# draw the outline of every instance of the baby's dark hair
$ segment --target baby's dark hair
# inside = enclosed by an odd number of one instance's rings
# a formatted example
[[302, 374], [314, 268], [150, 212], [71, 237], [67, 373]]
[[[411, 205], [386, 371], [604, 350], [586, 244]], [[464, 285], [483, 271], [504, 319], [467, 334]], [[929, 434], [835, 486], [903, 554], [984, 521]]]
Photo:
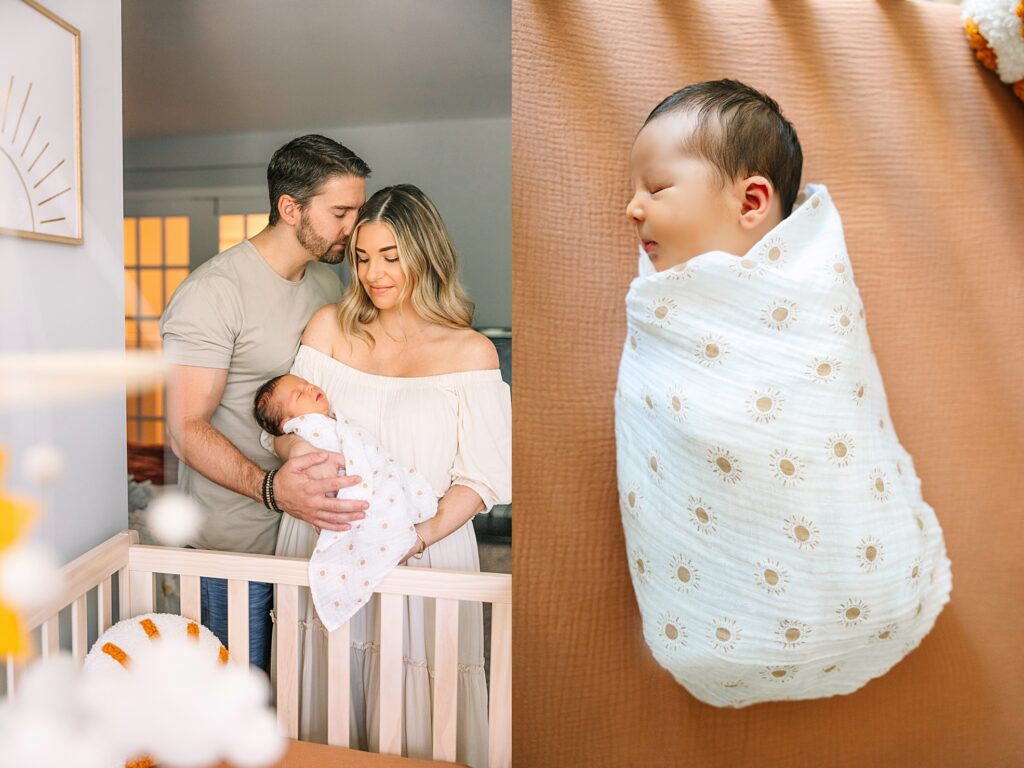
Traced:
[[725, 79], [691, 84], [670, 95], [657, 105], [644, 122], [644, 126], [660, 116], [677, 113], [694, 114], [696, 124], [692, 134], [684, 139], [683, 149], [709, 162], [717, 169], [725, 184], [741, 176], [760, 174], [771, 181], [780, 200], [782, 219], [790, 214], [798, 193], [802, 170], [802, 151], [795, 129], [782, 115], [777, 103], [767, 95], [738, 81]]
[[274, 392], [279, 382], [286, 374], [282, 374], [267, 381], [257, 390], [254, 400], [254, 407], [253, 414], [258, 425], [269, 434], [280, 437], [283, 433], [280, 427], [284, 417], [281, 409], [274, 406], [273, 397]]

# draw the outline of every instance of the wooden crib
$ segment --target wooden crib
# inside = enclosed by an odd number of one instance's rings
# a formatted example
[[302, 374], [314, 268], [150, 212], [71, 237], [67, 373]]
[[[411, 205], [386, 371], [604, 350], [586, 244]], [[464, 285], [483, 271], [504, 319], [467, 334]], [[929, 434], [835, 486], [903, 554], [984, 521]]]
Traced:
[[[298, 690], [297, 669], [299, 588], [308, 586], [307, 563], [304, 559], [138, 545], [138, 533], [125, 530], [63, 567], [62, 595], [25, 618], [29, 630], [39, 629], [40, 654], [44, 657], [60, 651], [59, 613], [70, 605], [72, 654], [80, 664], [88, 651], [89, 593], [96, 590], [95, 626], [102, 633], [113, 621], [113, 586], [116, 573], [119, 619], [154, 611], [154, 575], [179, 574], [182, 617], [200, 619], [200, 576], [228, 579], [228, 646], [233, 662], [249, 663], [248, 581], [277, 584], [276, 696], [278, 720], [286, 736], [295, 740], [298, 734]], [[456, 754], [456, 707], [459, 600], [492, 604], [489, 697], [489, 768], [506, 768], [511, 765], [511, 579], [510, 575], [399, 567], [387, 575], [376, 591], [381, 595], [380, 699], [380, 754], [401, 755], [403, 668], [402, 654], [403, 596], [418, 596], [436, 599], [433, 723], [433, 761], [453, 762]], [[347, 624], [328, 635], [328, 743], [339, 749], [349, 747], [349, 628]], [[425, 763], [396, 757], [389, 761], [346, 749], [338, 764], [349, 766], [416, 765]], [[6, 691], [16, 693], [20, 667], [10, 656], [6, 661]], [[292, 745], [297, 759], [281, 763], [299, 765], [305, 746]]]

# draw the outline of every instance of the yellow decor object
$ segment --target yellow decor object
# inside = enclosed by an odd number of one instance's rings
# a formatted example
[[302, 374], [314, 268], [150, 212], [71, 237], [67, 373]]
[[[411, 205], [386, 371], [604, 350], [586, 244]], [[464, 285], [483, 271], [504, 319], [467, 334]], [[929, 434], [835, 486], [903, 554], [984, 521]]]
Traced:
[[963, 0], [961, 19], [968, 41], [976, 57], [984, 66], [997, 74], [1003, 82], [1009, 84], [1019, 99], [1024, 100], [1024, 0]]
[[[6, 452], [0, 448], [0, 558], [5, 549], [11, 548], [26, 535], [37, 514], [35, 505], [29, 501], [12, 496], [3, 490], [2, 483], [6, 462]], [[29, 645], [20, 617], [14, 608], [4, 603], [0, 596], [0, 655], [9, 654], [20, 660], [24, 658], [28, 651]]]

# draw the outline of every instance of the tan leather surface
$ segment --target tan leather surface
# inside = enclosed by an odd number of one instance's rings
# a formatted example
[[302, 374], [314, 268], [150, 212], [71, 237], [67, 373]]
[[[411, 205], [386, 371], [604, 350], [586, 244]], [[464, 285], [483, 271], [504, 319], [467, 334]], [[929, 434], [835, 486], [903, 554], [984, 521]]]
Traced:
[[[976, 62], [963, 37], [956, 7], [903, 0], [744, 0], [624, 2], [620, 0], [513, 1], [514, 368], [515, 595], [514, 763], [518, 766], [786, 766], [1020, 766], [1024, 762], [1024, 374], [1024, 105]], [[839, 208], [897, 432], [915, 460], [927, 501], [936, 509], [953, 563], [953, 598], [922, 645], [887, 675], [849, 696], [721, 711], [694, 700], [652, 660], [643, 640], [626, 564], [616, 493], [612, 401], [624, 330], [623, 297], [636, 268], [635, 246], [626, 218], [629, 146], [645, 115], [661, 98], [687, 83], [726, 76], [737, 78], [772, 94], [798, 129], [805, 155], [804, 181], [825, 182]]]

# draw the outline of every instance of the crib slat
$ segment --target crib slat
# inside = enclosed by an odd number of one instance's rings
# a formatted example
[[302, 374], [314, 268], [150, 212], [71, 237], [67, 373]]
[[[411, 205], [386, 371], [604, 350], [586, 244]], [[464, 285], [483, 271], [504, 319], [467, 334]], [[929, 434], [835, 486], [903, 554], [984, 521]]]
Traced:
[[59, 614], [56, 614], [48, 619], [40, 626], [40, 648], [41, 654], [44, 659], [48, 658], [59, 653], [60, 649], [59, 620]]
[[509, 768], [511, 764], [511, 705], [512, 699], [511, 654], [512, 622], [511, 603], [493, 603], [492, 607], [490, 677], [489, 726], [489, 768]]
[[134, 617], [153, 612], [155, 599], [154, 586], [154, 572], [136, 571], [131, 571], [129, 577], [130, 612], [129, 616]]
[[112, 594], [112, 581], [109, 577], [97, 585], [97, 601], [98, 633], [101, 634], [112, 625], [112, 606], [111, 602]]
[[276, 698], [278, 721], [288, 738], [297, 739], [298, 729], [297, 647], [298, 643], [298, 587], [294, 585], [277, 584], [277, 609], [276, 618], [277, 644], [277, 694]]
[[72, 642], [72, 653], [76, 662], [80, 664], [84, 659], [88, 650], [87, 645], [88, 618], [87, 611], [87, 597], [84, 593], [73, 602], [71, 608]]
[[403, 595], [380, 594], [380, 667], [379, 698], [380, 707], [379, 722], [379, 748], [381, 754], [400, 755], [402, 739], [402, 712], [404, 707], [402, 643], [403, 631]]
[[119, 596], [118, 603], [118, 622], [130, 617], [130, 580], [128, 568], [124, 567], [117, 571]]
[[180, 595], [181, 615], [197, 622], [201, 621], [200, 577], [196, 576], [181, 575], [180, 580]]
[[458, 661], [459, 600], [450, 599], [437, 599], [435, 613], [433, 731], [433, 760], [454, 762], [456, 758], [457, 669]]
[[249, 581], [228, 579], [228, 647], [232, 660], [245, 665], [249, 665]]
[[345, 747], [349, 747], [350, 691], [350, 624], [347, 622], [328, 635], [328, 701], [327, 706], [328, 728], [327, 741], [329, 745]]

